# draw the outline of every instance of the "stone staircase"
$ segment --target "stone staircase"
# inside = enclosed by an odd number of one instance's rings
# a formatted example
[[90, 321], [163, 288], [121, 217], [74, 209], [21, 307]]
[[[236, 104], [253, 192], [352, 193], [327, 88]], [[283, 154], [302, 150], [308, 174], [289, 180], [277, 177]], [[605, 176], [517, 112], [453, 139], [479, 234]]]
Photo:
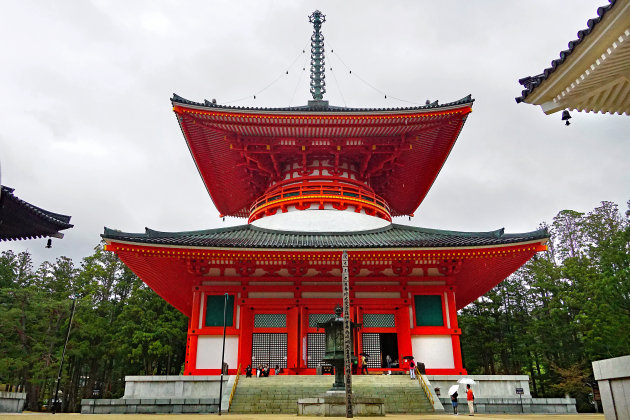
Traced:
[[[272, 413], [297, 414], [297, 400], [303, 398], [316, 397], [331, 388], [334, 379], [333, 375], [313, 376], [279, 375], [266, 378], [247, 378], [241, 375], [230, 410], [231, 413]], [[385, 401], [385, 410], [386, 414], [399, 413], [424, 413], [433, 412], [432, 406], [425, 395], [417, 380], [412, 380], [406, 375], [359, 375], [353, 377], [353, 394], [368, 397], [382, 397]]]

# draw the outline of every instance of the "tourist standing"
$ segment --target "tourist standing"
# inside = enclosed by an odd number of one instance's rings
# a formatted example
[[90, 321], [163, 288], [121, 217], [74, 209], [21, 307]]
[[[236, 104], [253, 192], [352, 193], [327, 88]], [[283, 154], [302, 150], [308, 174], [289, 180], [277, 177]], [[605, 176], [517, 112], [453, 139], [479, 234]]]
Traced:
[[391, 375], [391, 368], [392, 360], [389, 354], [387, 354], [386, 357], [386, 365], [388, 369], [388, 375]]
[[458, 415], [458, 392], [456, 391], [451, 395], [451, 399], [453, 410], [454, 415]]
[[367, 359], [365, 355], [361, 355], [361, 374], [369, 375], [368, 374]]
[[409, 366], [410, 378], [413, 379], [411, 380], [416, 379], [415, 370], [415, 364], [413, 359], [412, 358], [409, 362]]
[[246, 369], [246, 376], [247, 378], [251, 378], [252, 376], [252, 369], [251, 365], [248, 365]]
[[469, 415], [472, 416], [474, 415], [474, 394], [472, 389], [471, 388], [470, 384], [466, 384], [467, 389], [466, 393], [467, 397], [467, 402], [469, 409]]

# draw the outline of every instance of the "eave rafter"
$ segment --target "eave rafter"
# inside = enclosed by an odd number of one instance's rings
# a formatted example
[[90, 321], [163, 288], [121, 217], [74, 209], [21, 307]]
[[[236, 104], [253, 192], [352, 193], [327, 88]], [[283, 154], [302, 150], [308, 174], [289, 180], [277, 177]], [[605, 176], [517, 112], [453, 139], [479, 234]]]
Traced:
[[[274, 264], [254, 259], [241, 259], [223, 260], [188, 258], [179, 259], [186, 267], [188, 273], [198, 277], [199, 282], [211, 274], [213, 268], [224, 276], [226, 269], [232, 269], [237, 276], [251, 279], [262, 278], [303, 278], [307, 276], [326, 277], [336, 276], [340, 266], [335, 262], [325, 262], [308, 259], [291, 259], [281, 260]], [[353, 260], [349, 265], [350, 276], [361, 278], [412, 276], [414, 270], [421, 269], [424, 274], [416, 274], [412, 277], [428, 277], [435, 279], [458, 274], [465, 259], [438, 259], [430, 261], [418, 261], [414, 259], [402, 258], [394, 258], [386, 261], [373, 261]], [[425, 275], [431, 269], [435, 269], [438, 274], [430, 276]]]

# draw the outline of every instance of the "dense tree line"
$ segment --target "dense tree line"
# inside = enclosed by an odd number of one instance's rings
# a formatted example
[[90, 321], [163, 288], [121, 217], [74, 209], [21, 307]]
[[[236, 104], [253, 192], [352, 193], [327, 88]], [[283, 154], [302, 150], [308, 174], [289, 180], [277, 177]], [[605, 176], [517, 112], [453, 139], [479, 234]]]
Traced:
[[561, 211], [547, 227], [551, 235], [548, 252], [540, 253], [507, 279], [481, 298], [461, 311], [459, 320], [462, 331], [462, 344], [465, 366], [471, 374], [528, 374], [531, 379], [530, 386], [533, 396], [550, 397], [569, 395], [578, 399], [578, 410], [585, 411], [591, 409], [590, 401], [591, 385], [594, 381], [591, 361], [630, 354], [630, 201], [624, 215], [613, 202], [603, 202], [600, 206], [586, 214], [570, 210]]
[[35, 269], [28, 253], [3, 252], [0, 257], [0, 382], [1, 390], [27, 392], [27, 409], [36, 410], [49, 403], [54, 390], [71, 311], [71, 298], [76, 297], [77, 303], [60, 384], [62, 407], [63, 411], [79, 411], [81, 398], [118, 398], [124, 393], [124, 375], [180, 374], [184, 361], [187, 319], [147, 287], [111, 253], [103, 251], [100, 245], [92, 255], [83, 259], [79, 268], [69, 258], [61, 257], [53, 263], [45, 262]]
[[[591, 361], [630, 353], [630, 209], [622, 215], [615, 203], [603, 202], [601, 206], [586, 214], [568, 210], [561, 211], [547, 227], [551, 235], [548, 252], [540, 253], [509, 278], [460, 312], [464, 363], [470, 374], [526, 374], [530, 376], [532, 395], [539, 397], [572, 395], [578, 399], [579, 410], [588, 410], [592, 382]], [[61, 256], [53, 263], [45, 262], [35, 269], [28, 253], [3, 252], [0, 256], [0, 386], [7, 390], [27, 392], [27, 409], [35, 410], [48, 403], [53, 393], [70, 315], [71, 298], [76, 296], [77, 304], [60, 385], [64, 411], [79, 411], [81, 398], [117, 398], [124, 394], [124, 375], [180, 374], [184, 361], [187, 319], [148, 288], [111, 253], [99, 247], [76, 268], [72, 260]]]

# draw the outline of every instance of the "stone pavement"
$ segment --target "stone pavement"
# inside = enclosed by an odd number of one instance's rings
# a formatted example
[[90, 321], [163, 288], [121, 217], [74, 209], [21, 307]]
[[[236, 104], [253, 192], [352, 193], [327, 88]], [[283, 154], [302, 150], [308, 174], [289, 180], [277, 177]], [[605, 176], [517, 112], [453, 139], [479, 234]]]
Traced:
[[[26, 419], [38, 420], [128, 420], [132, 419], [137, 420], [190, 420], [199, 420], [201, 416], [216, 416], [216, 414], [203, 415], [195, 414], [156, 415], [152, 414], [110, 414], [100, 415], [96, 414], [86, 415], [75, 413], [59, 413], [54, 415], [47, 413], [25, 412], [21, 414], [0, 414], [0, 420], [17, 420], [21, 417]], [[544, 419], [551, 420], [604, 420], [604, 414], [517, 414], [513, 415], [501, 414], [479, 414], [472, 417], [477, 420], [540, 420]], [[223, 414], [226, 420], [292, 420], [325, 419], [321, 417], [299, 417], [295, 415], [275, 414], [267, 415]], [[470, 418], [464, 414], [455, 417], [451, 414], [422, 414], [404, 415], [394, 414], [385, 416], [389, 420], [445, 420], [452, 417], [461, 419]], [[343, 417], [337, 417], [329, 419], [343, 419]], [[366, 417], [355, 417], [359, 419]]]

